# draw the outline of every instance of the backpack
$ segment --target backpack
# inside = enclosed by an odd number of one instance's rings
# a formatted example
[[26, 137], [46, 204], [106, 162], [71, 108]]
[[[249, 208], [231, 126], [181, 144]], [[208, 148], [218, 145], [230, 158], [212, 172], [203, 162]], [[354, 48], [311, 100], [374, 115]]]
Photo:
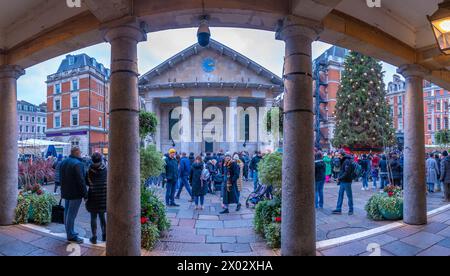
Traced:
[[351, 166], [352, 172], [352, 178], [356, 180], [357, 179], [362, 176], [363, 172], [363, 169], [361, 165], [354, 161], [353, 161]]
[[201, 180], [205, 181], [209, 180], [210, 176], [210, 172], [209, 171], [207, 168], [204, 168], [202, 171], [201, 176]]

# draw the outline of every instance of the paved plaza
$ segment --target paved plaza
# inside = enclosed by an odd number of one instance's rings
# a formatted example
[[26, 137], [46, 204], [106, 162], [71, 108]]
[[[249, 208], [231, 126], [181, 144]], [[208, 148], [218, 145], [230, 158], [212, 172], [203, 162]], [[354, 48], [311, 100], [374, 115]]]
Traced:
[[[143, 251], [143, 256], [195, 256], [199, 255], [216, 256], [280, 256], [279, 250], [273, 250], [267, 246], [262, 238], [254, 232], [253, 227], [254, 210], [243, 207], [239, 212], [234, 212], [234, 205], [230, 210], [230, 214], [220, 215], [221, 203], [219, 196], [211, 195], [206, 196], [205, 211], [195, 211], [193, 204], [188, 202], [188, 196], [184, 191], [179, 201], [180, 207], [167, 209], [167, 213], [172, 225], [171, 229], [162, 238], [153, 251], [149, 252]], [[433, 215], [430, 219], [430, 224], [426, 226], [411, 226], [401, 225], [388, 231], [361, 238], [348, 242], [333, 242], [329, 245], [318, 248], [318, 255], [369, 255], [368, 246], [371, 242], [381, 245], [380, 255], [450, 255], [450, 209]], [[375, 222], [367, 219], [364, 206], [368, 199], [375, 191], [362, 191], [360, 183], [355, 183], [353, 187], [355, 206], [355, 213], [352, 217], [346, 214], [347, 207], [345, 199], [343, 215], [332, 215], [331, 212], [336, 206], [338, 186], [334, 183], [328, 183], [325, 187], [325, 205], [323, 210], [318, 210], [316, 214], [317, 222], [317, 241], [333, 241], [339, 238], [384, 226], [388, 226], [394, 223], [389, 221]], [[46, 227], [36, 227], [31, 225], [19, 226], [0, 227], [0, 255], [63, 255], [78, 254], [67, 249], [67, 243], [64, 238], [64, 225], [51, 224]], [[91, 235], [89, 222], [90, 218], [83, 204], [78, 217], [76, 230], [85, 240], [86, 244], [81, 246], [79, 251], [80, 255], [104, 255], [105, 243], [94, 246], [88, 244], [88, 239]], [[444, 206], [441, 193], [428, 195], [428, 211]], [[252, 183], [247, 182], [244, 187], [241, 202], [245, 200], [252, 188]], [[158, 194], [162, 196], [164, 190], [157, 188]], [[47, 190], [52, 191], [54, 186], [46, 186]]]

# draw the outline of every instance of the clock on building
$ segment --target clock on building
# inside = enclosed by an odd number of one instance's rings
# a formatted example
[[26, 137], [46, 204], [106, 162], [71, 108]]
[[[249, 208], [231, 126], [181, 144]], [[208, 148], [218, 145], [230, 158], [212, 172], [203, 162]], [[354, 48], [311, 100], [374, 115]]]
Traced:
[[209, 73], [213, 72], [215, 69], [216, 62], [215, 61], [213, 58], [204, 58], [202, 62], [202, 67], [204, 71], [204, 72]]

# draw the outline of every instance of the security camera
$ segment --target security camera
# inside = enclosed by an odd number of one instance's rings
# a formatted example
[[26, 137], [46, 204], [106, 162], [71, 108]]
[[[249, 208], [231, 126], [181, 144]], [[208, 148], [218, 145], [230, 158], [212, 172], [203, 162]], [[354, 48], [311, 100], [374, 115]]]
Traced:
[[207, 19], [202, 19], [200, 23], [200, 24], [197, 35], [198, 39], [198, 42], [200, 46], [205, 47], [209, 45], [211, 34], [209, 27], [209, 25]]

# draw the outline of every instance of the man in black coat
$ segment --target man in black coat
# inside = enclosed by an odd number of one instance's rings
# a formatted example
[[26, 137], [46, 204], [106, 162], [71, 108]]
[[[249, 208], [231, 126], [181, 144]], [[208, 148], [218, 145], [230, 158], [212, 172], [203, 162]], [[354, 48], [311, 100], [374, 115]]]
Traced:
[[64, 219], [66, 232], [68, 241], [82, 244], [83, 240], [79, 238], [74, 229], [75, 225], [75, 221], [83, 198], [86, 198], [87, 192], [85, 177], [85, 166], [81, 157], [81, 153], [79, 147], [74, 147], [71, 151], [71, 155], [61, 163], [60, 169], [61, 191], [61, 198], [65, 200], [65, 208]]
[[165, 170], [166, 194], [165, 198], [166, 204], [169, 207], [178, 207], [180, 206], [175, 203], [175, 197], [176, 187], [179, 175], [179, 171], [178, 162], [176, 158], [176, 150], [174, 149], [170, 149], [169, 151], [169, 155], [170, 156], [165, 159], [166, 166], [165, 164]]
[[260, 151], [255, 151], [255, 154], [253, 158], [251, 159], [249, 167], [252, 171], [253, 173], [254, 191], [256, 191], [258, 187], [259, 180], [258, 171], [258, 165], [261, 160], [262, 160], [262, 156]]
[[338, 185], [340, 186], [338, 198], [337, 207], [333, 212], [333, 214], [342, 214], [342, 208], [344, 196], [344, 192], [347, 194], [349, 210], [349, 215], [353, 215], [354, 210], [353, 206], [353, 202], [352, 187], [351, 187], [353, 179], [353, 173], [354, 169], [353, 158], [350, 154], [340, 153], [341, 165], [341, 169], [340, 174], [338, 178]]

